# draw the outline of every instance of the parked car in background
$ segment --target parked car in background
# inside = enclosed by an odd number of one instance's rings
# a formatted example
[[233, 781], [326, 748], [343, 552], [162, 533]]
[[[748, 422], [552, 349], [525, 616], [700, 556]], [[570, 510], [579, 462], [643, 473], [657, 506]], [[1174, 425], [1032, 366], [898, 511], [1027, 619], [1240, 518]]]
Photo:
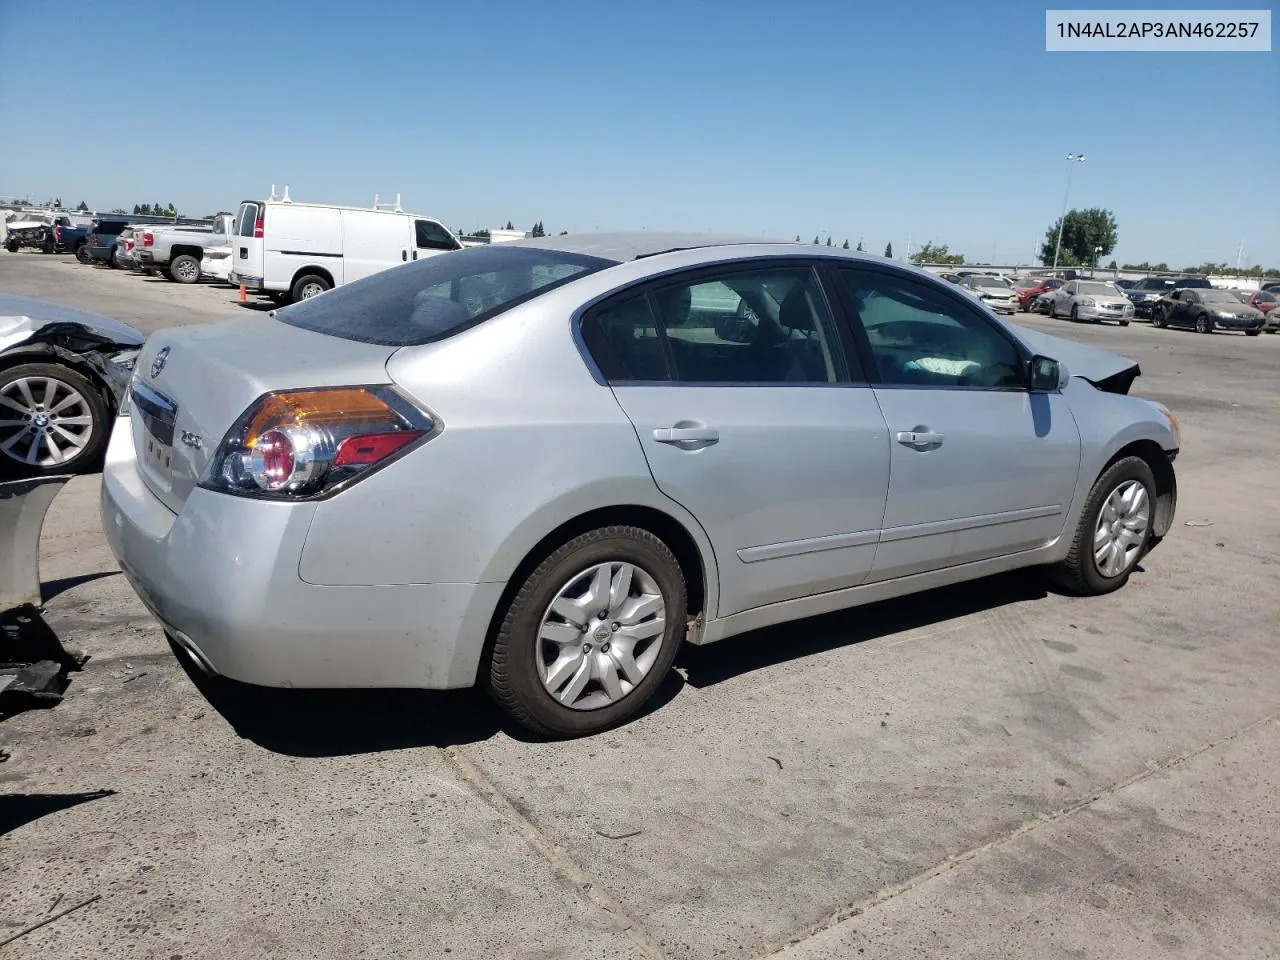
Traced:
[[229, 276], [232, 265], [232, 247], [228, 244], [214, 246], [205, 246], [200, 268], [201, 276], [206, 278], [229, 282]]
[[59, 251], [55, 231], [60, 226], [71, 226], [70, 216], [54, 214], [31, 214], [6, 221], [5, 248], [11, 253], [15, 253], [24, 248], [37, 249], [45, 253], [54, 253]]
[[[1259, 291], [1252, 294], [1247, 300], [1247, 304], [1262, 313], [1271, 321], [1272, 316], [1280, 302], [1280, 295], [1266, 291]], [[1274, 323], [1280, 324], [1280, 314], [1275, 314]], [[1274, 332], [1274, 326], [1269, 322], [1267, 330]]]
[[243, 202], [236, 221], [231, 282], [286, 302], [302, 301], [341, 285], [404, 263], [462, 249], [459, 240], [438, 221], [402, 211], [294, 202], [287, 197], [287, 186], [285, 198]]
[[948, 282], [955, 284], [959, 284], [963, 278], [959, 274], [953, 273], [943, 273], [938, 275]]
[[119, 235], [113, 255], [112, 265], [120, 269], [137, 269], [139, 265], [136, 254], [136, 247], [141, 235], [141, 227], [128, 226]]
[[142, 268], [155, 268], [169, 279], [185, 284], [196, 283], [201, 277], [201, 264], [206, 246], [226, 246], [234, 229], [235, 216], [230, 213], [217, 216], [211, 225], [155, 226], [143, 226], [137, 257]]
[[1153, 307], [1152, 326], [1159, 328], [1169, 326], [1194, 328], [1198, 333], [1211, 334], [1218, 330], [1241, 331], [1252, 337], [1260, 334], [1267, 324], [1264, 313], [1242, 302], [1230, 291], [1211, 288], [1181, 288], [1171, 291]]
[[1097, 323], [1107, 320], [1115, 320], [1122, 326], [1127, 326], [1134, 314], [1134, 308], [1124, 293], [1108, 282], [1089, 280], [1070, 280], [1048, 296], [1048, 315], [1053, 318], [1066, 317], [1074, 321], [1087, 321]]
[[1135, 284], [1137, 282], [1129, 279], [1120, 278], [1113, 281], [1114, 285], [1123, 291], [1131, 289]]
[[100, 221], [95, 223], [86, 237], [85, 245], [88, 255], [88, 262], [103, 263], [115, 267], [115, 250], [120, 234], [130, 225], [125, 221]]
[[1267, 283], [1262, 285], [1261, 291], [1271, 293], [1280, 294], [1280, 283]]
[[1060, 287], [1065, 281], [1057, 278], [1030, 276], [1022, 279], [1014, 284], [1020, 307], [1029, 312], [1041, 312], [1035, 303], [1036, 299], [1045, 296]]
[[132, 327], [109, 318], [34, 299], [0, 294], [0, 479], [70, 473], [96, 467], [125, 392], [143, 335]]
[[980, 300], [993, 311], [1013, 315], [1017, 310], [1019, 303], [1012, 284], [1004, 278], [999, 276], [975, 273], [964, 277], [959, 286]]
[[[919, 269], [850, 252], [654, 232], [551, 237], [478, 247], [405, 265], [267, 315], [160, 331], [147, 340], [132, 389], [131, 416], [117, 420], [100, 488], [104, 532], [121, 569], [181, 651], [203, 670], [270, 687], [485, 687], [517, 721], [544, 735], [586, 735], [632, 719], [666, 680], [681, 643], [707, 644], [749, 630], [1021, 567], [1046, 566], [1068, 592], [1099, 595], [1120, 588], [1150, 547], [1173, 528], [1179, 428], [1165, 407], [1126, 393], [1138, 371], [1132, 360], [1005, 323], [958, 289]], [[537, 470], [494, 469], [499, 464], [537, 464]]]
[[1141, 279], [1125, 292], [1128, 298], [1134, 307], [1135, 317], [1144, 318], [1150, 318], [1153, 305], [1170, 290], [1174, 289], [1174, 283], [1173, 278], [1151, 277]]

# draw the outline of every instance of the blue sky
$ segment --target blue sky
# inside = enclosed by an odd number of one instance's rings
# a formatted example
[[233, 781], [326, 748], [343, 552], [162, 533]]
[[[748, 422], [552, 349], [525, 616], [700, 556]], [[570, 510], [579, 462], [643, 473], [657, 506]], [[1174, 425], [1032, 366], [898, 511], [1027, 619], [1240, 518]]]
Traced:
[[1280, 53], [1045, 53], [1043, 6], [1023, 3], [651, 2], [239, 2], [149, 5], [0, 1], [0, 129], [11, 146], [16, 129], [36, 139], [28, 149], [3, 151], [0, 194], [56, 195], [102, 209], [158, 200], [200, 215], [289, 184], [296, 200], [363, 204], [401, 192], [405, 209], [440, 217], [454, 228], [544, 222], [548, 230], [687, 229], [860, 240], [873, 252], [934, 240], [976, 261], [1027, 262], [1061, 206], [1069, 150], [1090, 158], [1073, 173], [1071, 206], [1112, 208], [1119, 220], [1120, 261], [1233, 262], [1243, 238], [1246, 261], [1280, 266]]

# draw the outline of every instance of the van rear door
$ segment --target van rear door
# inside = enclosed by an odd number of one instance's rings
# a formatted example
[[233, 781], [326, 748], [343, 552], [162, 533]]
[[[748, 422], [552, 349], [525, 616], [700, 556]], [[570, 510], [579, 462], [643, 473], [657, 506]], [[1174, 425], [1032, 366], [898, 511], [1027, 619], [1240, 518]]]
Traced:
[[231, 281], [235, 283], [260, 288], [265, 275], [263, 254], [265, 218], [265, 204], [258, 201], [246, 201], [241, 204], [235, 220], [234, 235], [228, 239], [233, 251]]

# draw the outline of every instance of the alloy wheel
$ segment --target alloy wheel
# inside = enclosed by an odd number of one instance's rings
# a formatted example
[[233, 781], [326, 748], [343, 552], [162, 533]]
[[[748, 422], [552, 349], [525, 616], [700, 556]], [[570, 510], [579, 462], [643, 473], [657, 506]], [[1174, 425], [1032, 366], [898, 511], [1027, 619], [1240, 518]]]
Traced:
[[537, 636], [537, 668], [545, 690], [561, 705], [578, 710], [590, 710], [612, 705], [630, 694], [652, 670], [664, 642], [666, 605], [655, 578], [637, 564], [616, 561], [597, 564], [574, 576], [560, 589], [544, 613]]
[[1125, 481], [1115, 488], [1103, 504], [1095, 529], [1093, 544], [1094, 559], [1098, 570], [1104, 577], [1115, 578], [1126, 572], [1136, 561], [1145, 540], [1150, 518], [1150, 503], [1145, 485], [1141, 481], [1131, 479]]
[[59, 380], [48, 377], [26, 377], [14, 380], [0, 388], [0, 453], [12, 460], [30, 466], [48, 467], [65, 463], [79, 456], [89, 446], [94, 430], [92, 411], [87, 400], [78, 390]]

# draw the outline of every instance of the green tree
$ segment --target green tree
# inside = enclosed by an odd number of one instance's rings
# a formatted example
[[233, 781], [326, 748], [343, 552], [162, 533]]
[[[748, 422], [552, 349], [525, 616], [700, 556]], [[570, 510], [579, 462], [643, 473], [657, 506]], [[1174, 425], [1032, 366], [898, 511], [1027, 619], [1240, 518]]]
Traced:
[[509, 230], [513, 230], [514, 229], [512, 221], [509, 220], [506, 225], [507, 226], [503, 229]]
[[884, 254], [885, 257], [892, 259], [893, 255], [892, 245], [890, 241], [886, 246]]
[[1049, 226], [1046, 232], [1046, 238], [1041, 248], [1041, 262], [1052, 266], [1059, 233], [1061, 229], [1061, 248], [1058, 254], [1058, 266], [1077, 266], [1096, 263], [1097, 258], [1111, 255], [1118, 240], [1117, 222], [1111, 211], [1100, 208], [1091, 208], [1086, 210], [1072, 210]]
[[87, 204], [82, 200], [76, 208], [76, 212], [88, 212], [89, 208]]
[[142, 211], [141, 206], [135, 203], [132, 213], [135, 215], [141, 215]]
[[826, 241], [826, 246], [831, 247], [833, 244], [832, 239], [829, 235]]
[[860, 240], [856, 248], [856, 252], [864, 252], [863, 242]]
[[543, 224], [540, 220], [532, 227], [531, 236], [537, 238], [546, 236]]
[[561, 236], [568, 235], [568, 231], [566, 230], [562, 230], [559, 235]]
[[1113, 270], [1117, 270], [1117, 263], [1114, 259], [1109, 262], [1108, 269]]
[[850, 250], [850, 244], [848, 239], [845, 239], [841, 248], [845, 250]]
[[795, 241], [793, 241], [797, 243], [801, 242], [800, 238], [800, 234], [795, 236]]
[[813, 242], [812, 240], [813, 245], [819, 245], [820, 243], [820, 239], [818, 235], [815, 235]]
[[965, 259], [963, 254], [950, 254], [948, 246], [944, 244], [938, 245], [928, 242], [911, 255], [911, 262], [918, 264], [960, 265], [964, 263]]

